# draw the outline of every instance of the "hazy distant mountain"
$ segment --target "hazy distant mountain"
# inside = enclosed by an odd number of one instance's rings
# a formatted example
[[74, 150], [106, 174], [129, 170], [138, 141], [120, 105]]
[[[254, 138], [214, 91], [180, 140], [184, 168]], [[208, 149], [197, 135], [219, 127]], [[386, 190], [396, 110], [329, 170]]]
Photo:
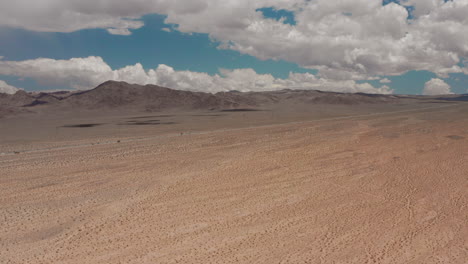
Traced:
[[278, 106], [286, 106], [293, 107], [297, 105], [322, 104], [365, 104], [394, 102], [402, 98], [391, 95], [349, 94], [317, 91], [311, 90], [286, 90], [266, 92], [250, 92], [244, 93], [236, 91], [222, 92], [214, 94], [209, 93], [175, 90], [154, 85], [139, 85], [113, 81], [108, 81], [91, 90], [76, 92], [52, 92], [30, 93], [19, 91], [14, 95], [0, 94], [0, 116], [26, 111], [69, 110], [102, 110], [123, 109], [131, 111], [146, 111], [150, 112], [168, 110], [214, 110], [244, 108], [264, 108]]
[[122, 108], [122, 107], [152, 111], [157, 111], [169, 109], [177, 109], [184, 110], [235, 107], [240, 103], [232, 101], [208, 93], [194, 92], [175, 90], [154, 85], [148, 85], [144, 86], [140, 85], [130, 84], [123, 82], [108, 81], [91, 90], [73, 94], [62, 100], [62, 104], [66, 104], [72, 107], [84, 107], [89, 109], [102, 108]]
[[33, 95], [22, 90], [18, 90], [15, 94], [8, 94], [0, 93], [0, 105], [4, 107], [19, 107], [32, 103], [35, 99]]

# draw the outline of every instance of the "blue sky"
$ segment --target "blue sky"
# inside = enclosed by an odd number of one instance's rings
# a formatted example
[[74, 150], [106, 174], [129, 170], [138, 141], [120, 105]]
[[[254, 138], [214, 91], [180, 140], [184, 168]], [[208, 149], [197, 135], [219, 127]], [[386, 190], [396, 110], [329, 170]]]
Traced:
[[[318, 76], [318, 69], [308, 69], [297, 56], [292, 59], [283, 54], [274, 55], [268, 54], [265, 59], [261, 51], [250, 51], [248, 47], [220, 49], [222, 42], [226, 43], [226, 39], [220, 39], [215, 33], [179, 32], [179, 24], [166, 24], [167, 15], [159, 14], [149, 14], [139, 17], [145, 26], [130, 30], [132, 35], [117, 35], [111, 34], [104, 28], [90, 28], [66, 32], [43, 32], [19, 27], [2, 25], [0, 20], [0, 55], [3, 61], [18, 61], [33, 60], [39, 58], [47, 58], [57, 60], [68, 60], [72, 58], [85, 58], [91, 56], [99, 56], [114, 70], [139, 63], [147, 70], [157, 68], [160, 64], [168, 65], [176, 71], [186, 71], [206, 73], [211, 75], [220, 74], [220, 69], [252, 69], [259, 74], [271, 74], [274, 78], [287, 79], [290, 73], [310, 73]], [[379, 78], [388, 78], [391, 83], [382, 83], [378, 80], [354, 79], [359, 84], [368, 83], [375, 87], [386, 85], [396, 93], [407, 94], [420, 94], [427, 82], [434, 78], [441, 78], [451, 87], [451, 91], [455, 93], [467, 93], [468, 76], [462, 73], [451, 73], [447, 76], [441, 76], [427, 70], [410, 70], [403, 74], [396, 75], [392, 73], [388, 75], [378, 74]], [[36, 81], [37, 77], [18, 74], [0, 74], [0, 79], [11, 85], [24, 88], [31, 91], [54, 89], [71, 89], [65, 84], [51, 85]], [[292, 27], [296, 27], [298, 22], [294, 11], [269, 7], [263, 7], [253, 10], [263, 14], [264, 19], [271, 19]], [[413, 16], [414, 6], [404, 6], [410, 12], [409, 20], [418, 19]], [[320, 54], [322, 50], [317, 50], [312, 47], [308, 52]], [[345, 10], [342, 14], [352, 17], [354, 14]], [[381, 5], [386, 5], [393, 1], [386, 1]], [[232, 43], [242, 42], [233, 39]], [[171, 29], [169, 33], [162, 29]], [[326, 65], [334, 65], [332, 61]], [[308, 35], [312, 40], [314, 35]]]
[[[110, 35], [104, 29], [90, 29], [69, 33], [41, 32], [34, 32], [20, 29], [0, 28], [0, 54], [4, 56], [4, 60], [11, 60], [18, 61], [39, 58], [68, 59], [76, 57], [100, 56], [114, 69], [137, 63], [141, 63], [146, 69], [155, 68], [160, 64], [170, 65], [177, 70], [187, 70], [212, 74], [218, 73], [220, 68], [230, 69], [247, 68], [252, 68], [261, 74], [268, 73], [280, 78], [286, 78], [290, 72], [317, 72], [313, 70], [301, 68], [297, 64], [285, 61], [263, 60], [231, 50], [219, 49], [216, 41], [211, 40], [207, 34], [201, 34], [197, 33], [187, 34], [176, 31], [168, 32], [161, 30], [173, 26], [164, 23], [165, 15], [152, 14], [144, 16], [145, 27], [134, 30], [131, 36]], [[51, 88], [42, 86], [31, 80], [0, 75], [2, 79], [7, 80], [19, 87], [25, 87], [29, 90], [42, 90]], [[291, 13], [281, 12], [275, 12], [270, 8], [264, 9], [268, 17], [274, 17], [278, 19], [288, 14], [291, 20]]]
[[25, 60], [41, 57], [59, 59], [67, 59], [75, 57], [100, 56], [110, 65], [114, 68], [119, 68], [140, 62], [147, 68], [154, 68], [161, 63], [170, 65], [177, 69], [207, 72], [212, 74], [218, 72], [218, 68], [254, 68], [260, 73], [271, 73], [277, 76], [286, 77], [289, 70], [303, 72], [296, 64], [283, 61], [279, 62], [270, 60], [262, 61], [250, 56], [240, 54], [234, 51], [217, 49], [218, 43], [209, 39], [208, 34], [184, 34], [176, 31], [168, 32], [161, 30], [171, 26], [164, 23], [165, 16], [159, 15], [148, 15], [143, 17], [144, 27], [134, 30], [131, 36], [112, 35], [101, 29], [91, 29], [68, 33], [46, 33], [4, 28], [0, 33], [0, 54], [4, 54], [5, 60]]

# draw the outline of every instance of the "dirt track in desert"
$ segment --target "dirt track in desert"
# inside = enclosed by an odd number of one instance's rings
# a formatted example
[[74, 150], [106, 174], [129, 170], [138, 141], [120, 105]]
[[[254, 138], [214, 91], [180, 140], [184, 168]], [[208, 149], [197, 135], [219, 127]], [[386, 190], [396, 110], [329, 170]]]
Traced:
[[[0, 263], [416, 263], [468, 263], [468, 114], [468, 104], [459, 103], [440, 107], [375, 115], [358, 115], [341, 119], [334, 116], [327, 119], [281, 125], [282, 119], [273, 125], [261, 122], [263, 126], [237, 129], [231, 124], [230, 129], [211, 132], [176, 134], [169, 129], [161, 131], [173, 135], [149, 137], [144, 131], [145, 140], [124, 140], [110, 144], [95, 144], [96, 138], [91, 136], [52, 144], [48, 140], [18, 144], [23, 152], [11, 154], [16, 145], [10, 142], [0, 144], [7, 154], [0, 157]], [[209, 122], [211, 130], [223, 129], [222, 122]], [[79, 147], [59, 148], [68, 145], [83, 145]], [[43, 149], [42, 151], [24, 152], [29, 149]], [[115, 141], [116, 137], [110, 135], [107, 140]], [[101, 143], [107, 139], [100, 135]], [[241, 120], [249, 119], [250, 113]]]

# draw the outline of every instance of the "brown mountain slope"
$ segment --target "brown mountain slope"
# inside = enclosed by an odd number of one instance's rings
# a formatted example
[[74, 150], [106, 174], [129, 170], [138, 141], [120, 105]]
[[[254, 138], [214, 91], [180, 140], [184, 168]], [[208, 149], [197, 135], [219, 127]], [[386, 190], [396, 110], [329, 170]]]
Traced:
[[123, 82], [108, 81], [91, 90], [74, 94], [62, 100], [61, 104], [67, 104], [73, 107], [83, 107], [91, 109], [100, 108], [115, 108], [124, 107], [152, 111], [156, 111], [170, 109], [181, 109], [185, 110], [198, 109], [206, 109], [232, 107], [240, 106], [239, 102], [232, 101], [227, 98], [222, 98], [212, 94], [199, 92], [194, 92], [175, 90], [154, 85], [148, 85], [144, 86], [140, 85], [130, 84]]
[[33, 95], [22, 90], [19, 90], [19, 91], [12, 95], [8, 94], [0, 93], [0, 105], [4, 107], [8, 106], [9, 107], [21, 107], [28, 104], [31, 104], [35, 99]]
[[[397, 102], [403, 100], [422, 100], [426, 97], [403, 97], [391, 95], [375, 95], [359, 93], [352, 94], [306, 90], [285, 90], [265, 92], [220, 92], [215, 94], [199, 92], [176, 90], [154, 85], [143, 85], [129, 84], [125, 82], [108, 81], [91, 90], [75, 92], [51, 92], [31, 93], [20, 91], [13, 95], [0, 94], [0, 116], [10, 115], [23, 112], [33, 112], [65, 110], [101, 110], [124, 109], [130, 111], [148, 111], [181, 110], [185, 111], [196, 110], [214, 110], [244, 108], [265, 108], [281, 106], [293, 107], [298, 106], [306, 106], [316, 104], [338, 104], [343, 105], [389, 103]], [[437, 99], [430, 97], [431, 100]]]

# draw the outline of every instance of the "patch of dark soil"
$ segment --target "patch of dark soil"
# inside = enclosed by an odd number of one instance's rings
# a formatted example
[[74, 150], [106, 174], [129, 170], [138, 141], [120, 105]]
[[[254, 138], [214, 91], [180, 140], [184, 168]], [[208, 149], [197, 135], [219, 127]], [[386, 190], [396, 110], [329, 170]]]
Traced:
[[222, 114], [194, 114], [196, 115], [192, 115], [190, 116], [199, 117], [213, 117], [222, 116], [226, 116]]
[[127, 121], [127, 123], [131, 123], [146, 122], [160, 122], [160, 120], [158, 119], [154, 119], [152, 120], [133, 120]]
[[87, 124], [80, 124], [66, 125], [62, 127], [71, 128], [88, 128], [102, 125], [104, 124], [94, 123], [91, 123]]
[[175, 122], [162, 122], [146, 121], [142, 121], [140, 122], [129, 122], [122, 124], [118, 124], [121, 125], [133, 125], [138, 126], [155, 125], [167, 125], [178, 124]]
[[238, 109], [224, 109], [220, 111], [223, 112], [248, 112], [263, 111], [263, 110], [256, 109], [246, 108], [240, 108]]
[[154, 118], [170, 117], [172, 117], [175, 115], [152, 115], [150, 116], [141, 116], [126, 118], [129, 119], [139, 119]]
[[423, 104], [453, 104], [452, 102], [440, 101], [434, 101], [430, 102], [420, 102]]

